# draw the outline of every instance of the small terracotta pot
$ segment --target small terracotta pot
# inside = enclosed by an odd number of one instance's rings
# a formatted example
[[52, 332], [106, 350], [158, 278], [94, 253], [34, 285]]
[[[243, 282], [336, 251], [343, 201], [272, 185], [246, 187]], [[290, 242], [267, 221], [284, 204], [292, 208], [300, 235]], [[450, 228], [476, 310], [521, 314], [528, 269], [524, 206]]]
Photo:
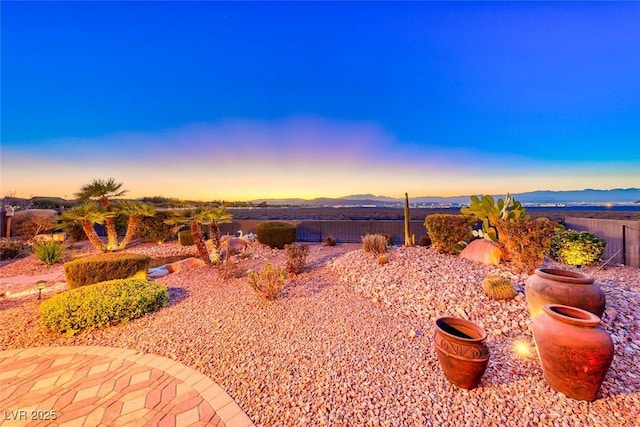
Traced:
[[467, 389], [474, 389], [478, 384], [489, 362], [489, 352], [485, 343], [487, 335], [483, 328], [472, 322], [464, 319], [452, 317], [444, 317], [435, 320], [436, 331], [434, 337], [436, 352], [441, 366], [448, 380], [456, 386]]
[[556, 304], [551, 304], [543, 306], [543, 313], [535, 318], [533, 322], [533, 334], [537, 352], [542, 365], [544, 377], [551, 388], [575, 399], [591, 401], [595, 400], [599, 389], [613, 360], [614, 346], [611, 337], [600, 325], [600, 319], [592, 313], [575, 307]]
[[535, 270], [534, 274], [528, 277], [525, 283], [525, 295], [532, 320], [543, 312], [543, 306], [549, 304], [559, 304], [571, 306], [586, 310], [600, 317], [604, 312], [606, 303], [604, 294], [599, 285], [595, 284], [593, 278], [585, 274], [566, 270], [547, 268], [540, 268]]

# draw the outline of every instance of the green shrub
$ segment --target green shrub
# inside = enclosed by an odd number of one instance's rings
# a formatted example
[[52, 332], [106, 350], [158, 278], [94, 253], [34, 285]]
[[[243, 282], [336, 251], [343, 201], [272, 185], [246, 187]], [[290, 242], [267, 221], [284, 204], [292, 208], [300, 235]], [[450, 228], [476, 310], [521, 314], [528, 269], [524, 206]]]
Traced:
[[272, 266], [268, 260], [260, 271], [255, 271], [250, 270], [248, 273], [248, 284], [258, 295], [268, 300], [274, 300], [282, 290], [286, 284], [287, 277], [287, 272], [282, 268]]
[[182, 231], [178, 233], [178, 241], [180, 246], [187, 246], [194, 245], [194, 240], [191, 231]]
[[495, 223], [496, 227], [500, 236], [499, 246], [501, 247], [503, 259], [509, 259], [517, 271], [529, 274], [533, 274], [534, 270], [542, 265], [545, 255], [549, 254], [549, 249], [556, 225], [555, 223], [548, 220], [544, 220], [527, 218], [518, 220], [500, 220]]
[[52, 240], [46, 240], [44, 241], [33, 243], [32, 250], [36, 257], [46, 265], [52, 265], [60, 261], [65, 248], [64, 244], [60, 242]]
[[41, 326], [47, 330], [73, 335], [81, 330], [89, 328], [98, 328], [137, 318], [167, 305], [168, 301], [168, 292], [166, 287], [156, 282], [143, 279], [130, 278], [108, 281], [67, 291], [53, 296], [40, 304]]
[[257, 225], [257, 240], [261, 243], [273, 248], [282, 249], [288, 244], [294, 243], [296, 239], [296, 226], [288, 223], [272, 221], [274, 222], [264, 222]]
[[306, 265], [306, 259], [308, 255], [309, 251], [309, 245], [305, 243], [299, 244], [293, 244], [285, 245], [285, 252], [287, 259], [287, 263], [286, 267], [288, 272], [294, 274], [300, 273]]
[[387, 251], [388, 243], [388, 239], [386, 235], [380, 234], [368, 234], [362, 237], [363, 247], [364, 252], [368, 253], [372, 253], [378, 255], [383, 254]]
[[68, 289], [71, 289], [110, 280], [132, 278], [146, 279], [150, 263], [150, 257], [145, 255], [130, 253], [105, 253], [81, 258], [65, 263], [64, 267]]
[[26, 249], [26, 247], [22, 241], [16, 240], [12, 240], [2, 239], [0, 242], [0, 260], [11, 259], [16, 258], [24, 253]]
[[476, 222], [476, 218], [464, 215], [442, 214], [434, 214], [426, 216], [425, 224], [431, 243], [439, 253], [458, 254], [462, 249], [464, 245], [462, 243], [470, 239], [472, 235], [472, 227]]
[[169, 216], [166, 212], [156, 212], [155, 216], [143, 218], [139, 226], [136, 235], [145, 240], [157, 243], [163, 243], [172, 237], [173, 233], [172, 226], [165, 223]]
[[551, 241], [550, 256], [554, 259], [568, 265], [575, 266], [585, 266], [599, 263], [603, 258], [606, 245], [606, 241], [586, 231], [565, 230], [555, 234]]

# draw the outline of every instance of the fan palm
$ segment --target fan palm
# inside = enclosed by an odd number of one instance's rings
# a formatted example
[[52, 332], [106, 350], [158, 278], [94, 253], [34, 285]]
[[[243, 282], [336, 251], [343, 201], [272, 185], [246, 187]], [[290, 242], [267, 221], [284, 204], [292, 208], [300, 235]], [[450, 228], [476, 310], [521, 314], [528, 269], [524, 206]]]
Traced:
[[85, 234], [92, 245], [97, 249], [104, 252], [108, 249], [99, 238], [94, 228], [94, 224], [103, 224], [105, 221], [105, 212], [94, 202], [88, 202], [65, 211], [60, 218], [60, 222], [64, 224], [69, 222], [80, 223]]
[[107, 250], [114, 250], [118, 248], [118, 238], [115, 219], [117, 215], [114, 211], [114, 207], [111, 199], [122, 196], [129, 191], [122, 189], [122, 183], [117, 183], [113, 177], [106, 180], [94, 179], [89, 183], [82, 186], [80, 191], [74, 195], [81, 201], [86, 202], [92, 200], [99, 202], [106, 212], [105, 217], [105, 225], [108, 237]]
[[118, 212], [128, 217], [127, 230], [124, 237], [119, 246], [120, 249], [125, 249], [134, 237], [139, 225], [144, 217], [153, 217], [156, 211], [154, 206], [150, 204], [137, 201], [125, 201], [118, 203], [117, 208]]
[[210, 224], [209, 216], [212, 215], [212, 210], [200, 205], [199, 207], [176, 211], [173, 212], [171, 217], [165, 221], [168, 225], [189, 226], [196, 247], [200, 256], [209, 267], [212, 263], [205, 244], [200, 226], [204, 224]]
[[219, 225], [225, 223], [231, 223], [233, 218], [232, 214], [227, 212], [224, 206], [213, 210], [205, 217], [209, 225], [210, 237], [213, 241], [214, 247], [219, 249], [220, 243], [220, 234]]

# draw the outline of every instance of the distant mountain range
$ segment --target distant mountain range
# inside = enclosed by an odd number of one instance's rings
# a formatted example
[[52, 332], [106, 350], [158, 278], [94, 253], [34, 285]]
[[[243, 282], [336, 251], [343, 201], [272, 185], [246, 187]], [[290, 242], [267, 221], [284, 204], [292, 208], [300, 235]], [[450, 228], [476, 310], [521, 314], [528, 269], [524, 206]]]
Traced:
[[[640, 200], [640, 188], [627, 188], [624, 189], [598, 190], [592, 189], [565, 191], [556, 191], [544, 190], [511, 194], [516, 200], [527, 205], [599, 205], [612, 204], [616, 205], [631, 204]], [[274, 199], [256, 199], [251, 202], [256, 204], [265, 202], [269, 205], [314, 206], [374, 206], [378, 207], [403, 205], [405, 199], [367, 194], [357, 194], [336, 198], [322, 198], [306, 199], [296, 198]], [[449, 197], [431, 196], [410, 197], [410, 205], [436, 206], [465, 205], [469, 203], [470, 195]], [[496, 198], [504, 198], [504, 194], [492, 195]]]

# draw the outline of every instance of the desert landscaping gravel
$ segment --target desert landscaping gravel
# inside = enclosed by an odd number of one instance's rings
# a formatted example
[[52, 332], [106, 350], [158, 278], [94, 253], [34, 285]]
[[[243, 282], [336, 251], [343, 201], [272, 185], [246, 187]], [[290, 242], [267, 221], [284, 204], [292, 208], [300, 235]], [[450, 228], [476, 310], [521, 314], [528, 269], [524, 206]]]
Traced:
[[[594, 277], [606, 294], [607, 308], [601, 324], [612, 336], [615, 346], [615, 358], [595, 402], [576, 401], [548, 388], [532, 345], [531, 324], [523, 292], [525, 275], [510, 274], [508, 265], [486, 266], [421, 247], [392, 247], [389, 251], [387, 264], [381, 265], [358, 244], [340, 244], [334, 247], [312, 244], [307, 270], [292, 278], [276, 302], [263, 301], [248, 287], [245, 277], [223, 280], [216, 267], [182, 271], [157, 279], [170, 288], [170, 306], [145, 317], [118, 326], [81, 333], [73, 337], [43, 332], [39, 327], [37, 295], [0, 299], [0, 349], [58, 345], [100, 345], [134, 349], [172, 358], [207, 375], [220, 384], [258, 426], [604, 426], [640, 426], [640, 269], [620, 266], [582, 269]], [[452, 386], [441, 371], [432, 342], [436, 317], [453, 316], [469, 318], [486, 328], [491, 359], [479, 387], [469, 391]], [[492, 271], [511, 278], [519, 293], [512, 301], [494, 301], [482, 294], [481, 280]], [[268, 259], [276, 265], [285, 266], [285, 253], [252, 243], [241, 261], [246, 268], [257, 269]], [[147, 253], [155, 257], [172, 255], [179, 248], [176, 244], [134, 246], [131, 251]], [[34, 275], [33, 258], [0, 266], [0, 278], [20, 274], [20, 262]], [[532, 353], [519, 356], [514, 350], [515, 343], [524, 343]]]

